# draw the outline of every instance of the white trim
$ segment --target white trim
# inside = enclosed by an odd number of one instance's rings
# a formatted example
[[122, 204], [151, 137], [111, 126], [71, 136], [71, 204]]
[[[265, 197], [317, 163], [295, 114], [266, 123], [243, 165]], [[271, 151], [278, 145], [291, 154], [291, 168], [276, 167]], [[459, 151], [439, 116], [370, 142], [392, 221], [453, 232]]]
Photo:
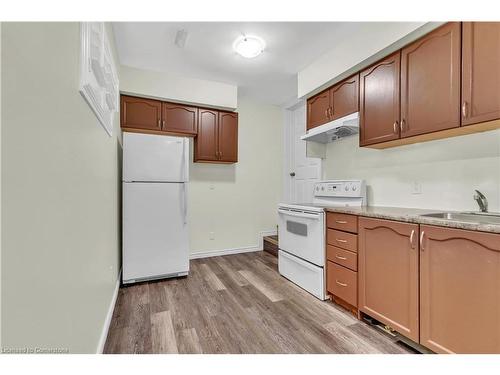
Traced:
[[257, 245], [243, 247], [231, 248], [219, 250], [206, 251], [198, 252], [190, 254], [190, 259], [196, 259], [213, 257], [217, 256], [221, 256], [238, 254], [242, 253], [262, 251], [263, 249], [263, 239], [265, 236], [276, 235], [278, 231], [274, 230], [268, 230], [259, 232]]
[[122, 269], [120, 271], [117, 278], [115, 287], [111, 301], [108, 310], [103, 326], [100, 338], [98, 344], [96, 352], [98, 354], [103, 354], [104, 348], [108, 334], [108, 333], [112, 319], [113, 314], [117, 299], [120, 286], [121, 277]]

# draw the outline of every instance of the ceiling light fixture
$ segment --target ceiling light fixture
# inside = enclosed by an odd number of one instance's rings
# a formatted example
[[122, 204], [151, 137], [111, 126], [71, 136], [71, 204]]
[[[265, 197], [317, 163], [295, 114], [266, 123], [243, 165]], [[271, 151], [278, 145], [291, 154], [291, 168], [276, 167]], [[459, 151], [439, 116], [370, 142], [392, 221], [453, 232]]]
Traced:
[[237, 53], [246, 58], [253, 58], [259, 55], [263, 52], [265, 48], [265, 44], [264, 40], [256, 36], [243, 35], [234, 41], [234, 45], [233, 43], [233, 48]]

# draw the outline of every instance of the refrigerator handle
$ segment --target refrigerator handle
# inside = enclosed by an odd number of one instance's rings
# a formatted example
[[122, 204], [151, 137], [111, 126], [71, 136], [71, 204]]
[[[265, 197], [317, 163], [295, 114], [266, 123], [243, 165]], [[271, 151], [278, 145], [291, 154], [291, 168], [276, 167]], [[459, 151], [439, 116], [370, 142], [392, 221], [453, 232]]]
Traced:
[[187, 182], [187, 177], [188, 179], [187, 173], [187, 169], [188, 165], [186, 155], [187, 152], [186, 147], [186, 142], [189, 140], [186, 138], [183, 139], [182, 158], [182, 180], [183, 182]]
[[182, 186], [182, 190], [183, 198], [182, 196], [183, 208], [183, 222], [185, 226], [187, 223], [187, 198], [186, 183], [183, 183]]

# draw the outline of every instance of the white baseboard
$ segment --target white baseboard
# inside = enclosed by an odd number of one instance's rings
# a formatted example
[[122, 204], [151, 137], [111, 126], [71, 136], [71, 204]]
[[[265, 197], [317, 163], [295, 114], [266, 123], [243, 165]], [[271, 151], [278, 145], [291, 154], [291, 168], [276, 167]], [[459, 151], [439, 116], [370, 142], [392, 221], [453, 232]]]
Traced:
[[263, 239], [265, 236], [276, 235], [278, 231], [274, 230], [268, 230], [259, 232], [257, 245], [242, 247], [225, 249], [208, 251], [198, 252], [190, 254], [190, 259], [196, 259], [212, 257], [218, 256], [231, 255], [242, 253], [250, 252], [263, 251]]
[[111, 322], [118, 295], [120, 285], [122, 269], [121, 271], [120, 269], [113, 294], [103, 326], [100, 338], [98, 344], [96, 354], [102, 354], [103, 352]]

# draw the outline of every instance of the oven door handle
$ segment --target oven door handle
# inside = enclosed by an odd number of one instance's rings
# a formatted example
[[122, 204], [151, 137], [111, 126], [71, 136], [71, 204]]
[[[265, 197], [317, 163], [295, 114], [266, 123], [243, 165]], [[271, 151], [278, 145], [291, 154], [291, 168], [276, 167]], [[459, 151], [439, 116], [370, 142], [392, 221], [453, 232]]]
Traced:
[[278, 212], [284, 215], [292, 216], [297, 217], [312, 219], [319, 220], [320, 218], [320, 213], [315, 214], [309, 213], [301, 213], [290, 211], [279, 209], [278, 208]]

